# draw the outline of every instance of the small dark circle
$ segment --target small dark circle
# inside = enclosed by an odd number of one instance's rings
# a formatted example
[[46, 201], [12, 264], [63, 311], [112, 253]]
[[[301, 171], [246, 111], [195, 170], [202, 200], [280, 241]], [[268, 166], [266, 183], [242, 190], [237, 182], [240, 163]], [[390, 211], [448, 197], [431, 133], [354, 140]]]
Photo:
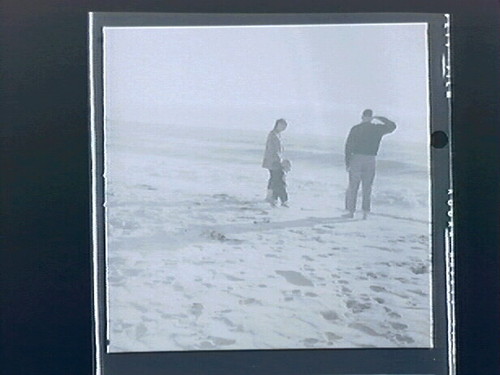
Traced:
[[448, 137], [446, 133], [442, 131], [436, 131], [432, 133], [431, 138], [431, 145], [435, 148], [444, 148], [448, 143]]

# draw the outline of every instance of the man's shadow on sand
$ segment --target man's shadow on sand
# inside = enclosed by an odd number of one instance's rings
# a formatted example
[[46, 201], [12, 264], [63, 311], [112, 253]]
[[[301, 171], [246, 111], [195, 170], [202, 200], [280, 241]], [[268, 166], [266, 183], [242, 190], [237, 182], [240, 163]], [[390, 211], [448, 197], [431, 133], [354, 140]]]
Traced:
[[285, 230], [297, 228], [311, 228], [319, 225], [333, 230], [335, 224], [350, 223], [362, 220], [360, 219], [348, 219], [340, 216], [336, 217], [321, 218], [311, 217], [300, 219], [281, 221], [271, 221], [267, 218], [262, 219], [247, 223], [230, 224], [193, 226], [191, 229], [195, 229], [201, 233], [219, 233], [225, 236], [230, 235], [235, 235], [253, 232], [261, 232], [279, 230]]
[[[224, 242], [244, 242], [234, 237], [240, 234], [255, 232], [263, 232], [281, 230], [288, 230], [301, 228], [308, 229], [319, 226], [327, 230], [334, 229], [336, 225], [360, 222], [368, 222], [376, 218], [361, 219], [363, 218], [347, 218], [340, 216], [334, 217], [310, 217], [298, 219], [281, 221], [271, 221], [268, 217], [256, 219], [252, 222], [246, 223], [231, 223], [216, 225], [197, 225], [191, 226], [189, 230], [184, 231], [184, 234], [189, 231], [193, 236], [191, 238], [207, 237]], [[429, 222], [415, 219], [390, 215], [373, 213], [369, 216], [386, 217], [391, 219], [429, 224]]]

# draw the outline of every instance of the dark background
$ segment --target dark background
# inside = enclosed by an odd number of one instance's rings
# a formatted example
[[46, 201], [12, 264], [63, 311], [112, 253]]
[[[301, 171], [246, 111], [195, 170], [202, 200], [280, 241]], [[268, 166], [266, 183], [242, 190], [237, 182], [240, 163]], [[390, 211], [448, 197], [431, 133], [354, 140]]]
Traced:
[[[499, 2], [494, 0], [443, 1], [439, 0], [370, 0], [302, 0], [240, 1], [192, 0], [159, 1], [1, 0], [0, 9], [0, 160], [1, 325], [0, 366], [2, 374], [92, 375], [93, 363], [91, 286], [88, 74], [87, 51], [87, 11], [248, 13], [301, 12], [417, 12], [452, 13], [453, 146], [454, 150], [456, 284], [458, 361], [458, 375], [496, 375], [500, 373], [500, 277], [499, 216], [500, 80], [500, 41]], [[275, 374], [282, 373], [277, 365]]]

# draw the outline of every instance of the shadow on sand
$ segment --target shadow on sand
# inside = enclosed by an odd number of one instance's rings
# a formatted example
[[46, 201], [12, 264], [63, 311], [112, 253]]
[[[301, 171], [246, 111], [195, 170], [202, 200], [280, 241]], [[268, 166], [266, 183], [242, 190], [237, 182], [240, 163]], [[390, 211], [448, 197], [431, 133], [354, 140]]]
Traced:
[[360, 221], [359, 219], [348, 219], [341, 217], [319, 218], [309, 217], [307, 218], [283, 221], [272, 222], [268, 220], [256, 220], [250, 223], [213, 225], [206, 225], [194, 226], [189, 229], [190, 232], [193, 231], [200, 233], [220, 233], [226, 236], [254, 232], [258, 232], [280, 230], [296, 228], [309, 228], [320, 225], [333, 228], [333, 225], [338, 224]]
[[425, 224], [429, 224], [432, 223], [428, 220], [422, 220], [408, 217], [404, 217], [396, 215], [385, 214], [381, 213], [371, 213], [370, 216], [375, 216], [389, 218], [399, 220], [412, 222]]

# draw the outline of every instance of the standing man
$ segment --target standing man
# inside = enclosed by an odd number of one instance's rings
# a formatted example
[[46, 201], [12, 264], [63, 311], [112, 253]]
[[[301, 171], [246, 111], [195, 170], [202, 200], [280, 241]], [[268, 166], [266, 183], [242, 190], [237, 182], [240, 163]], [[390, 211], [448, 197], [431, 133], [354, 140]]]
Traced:
[[282, 165], [281, 166], [283, 149], [281, 138], [281, 133], [286, 129], [288, 125], [285, 119], [281, 118], [276, 121], [274, 127], [269, 133], [267, 138], [263, 160], [262, 167], [269, 170], [270, 174], [267, 187], [267, 194], [266, 199], [273, 207], [276, 203], [273, 197], [273, 185], [275, 181], [279, 181], [281, 179]]
[[[353, 218], [356, 207], [357, 198], [360, 182], [362, 185], [362, 201], [363, 219], [366, 219], [370, 211], [372, 186], [375, 176], [376, 158], [382, 137], [387, 134], [392, 133], [396, 128], [396, 124], [385, 117], [379, 116], [373, 116], [373, 111], [367, 108], [362, 114], [362, 122], [352, 128], [347, 138], [345, 146], [345, 160], [346, 168], [349, 174], [349, 184], [346, 194], [346, 200], [345, 202], [348, 213], [342, 216], [348, 218]], [[377, 124], [372, 121], [377, 119]]]

